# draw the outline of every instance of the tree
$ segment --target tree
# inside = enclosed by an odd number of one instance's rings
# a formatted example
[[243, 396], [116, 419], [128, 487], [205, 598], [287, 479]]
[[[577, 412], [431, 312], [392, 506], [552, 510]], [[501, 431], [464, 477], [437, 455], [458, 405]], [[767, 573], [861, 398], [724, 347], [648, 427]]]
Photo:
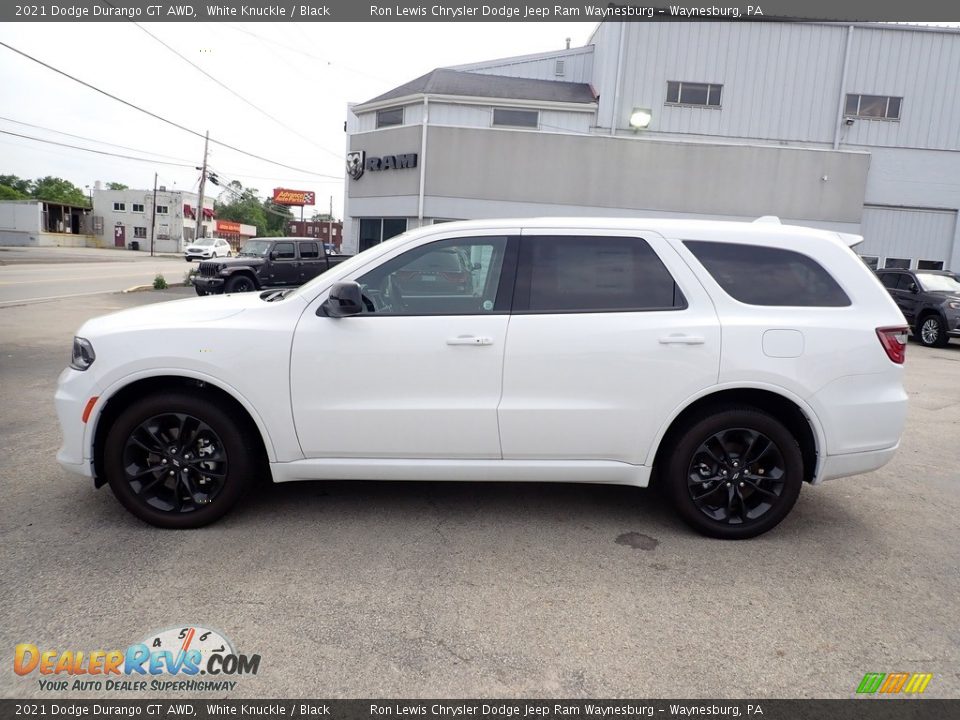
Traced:
[[129, 186], [125, 184], [114, 182], [108, 182], [105, 187], [109, 190], [117, 191], [121, 190], [125, 190], [129, 189]]
[[218, 218], [255, 226], [258, 235], [266, 232], [268, 221], [256, 189], [250, 188], [244, 189], [239, 182], [233, 181], [228, 185], [214, 204], [216, 214]]
[[267, 224], [266, 236], [283, 236], [287, 234], [287, 228], [289, 221], [296, 219], [288, 207], [274, 204], [271, 199], [266, 199], [262, 202]]
[[41, 200], [79, 206], [87, 206], [89, 201], [83, 190], [77, 187], [70, 182], [61, 178], [48, 176], [34, 182], [31, 194], [34, 198]]
[[0, 185], [6, 186], [16, 191], [25, 197], [30, 195], [33, 187], [33, 182], [27, 179], [22, 179], [14, 175], [0, 175]]
[[29, 198], [28, 194], [21, 192], [15, 188], [5, 184], [0, 183], [0, 200], [19, 200]]

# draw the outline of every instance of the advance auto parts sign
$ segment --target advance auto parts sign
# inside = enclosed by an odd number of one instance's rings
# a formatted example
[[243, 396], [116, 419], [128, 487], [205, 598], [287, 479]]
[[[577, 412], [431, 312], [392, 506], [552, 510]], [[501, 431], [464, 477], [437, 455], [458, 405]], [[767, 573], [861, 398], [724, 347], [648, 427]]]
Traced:
[[395, 169], [411, 169], [417, 167], [418, 159], [417, 153], [410, 153], [394, 155], [374, 156], [367, 157], [364, 150], [348, 152], [346, 159], [347, 174], [355, 180], [359, 180], [365, 171], [379, 171]]
[[273, 202], [278, 205], [301, 206], [311, 206], [315, 205], [315, 193], [312, 191], [305, 191], [282, 188], [274, 188], [273, 193]]

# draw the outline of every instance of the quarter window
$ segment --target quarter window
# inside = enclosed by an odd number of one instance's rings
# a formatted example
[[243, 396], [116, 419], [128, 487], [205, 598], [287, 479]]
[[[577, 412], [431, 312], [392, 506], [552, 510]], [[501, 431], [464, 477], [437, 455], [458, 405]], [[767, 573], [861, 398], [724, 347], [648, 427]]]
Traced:
[[856, 94], [846, 94], [845, 116], [872, 119], [879, 119], [900, 120], [902, 97]]
[[668, 81], [667, 86], [666, 104], [701, 106], [714, 107], [721, 107], [722, 84]]
[[647, 242], [641, 238], [629, 237], [531, 236], [522, 238], [514, 310], [534, 313], [636, 311], [686, 308], [686, 302], [669, 272]]
[[403, 107], [386, 109], [377, 112], [377, 128], [401, 125], [403, 124]]
[[492, 124], [495, 126], [502, 126], [532, 128], [536, 129], [539, 125], [539, 111], [535, 110], [523, 110], [503, 108], [494, 108]]
[[410, 250], [374, 269], [357, 279], [366, 298], [366, 314], [389, 315], [473, 315], [507, 311], [508, 300], [504, 297], [497, 301], [508, 243], [507, 237], [498, 237], [458, 238], [436, 242]]
[[789, 250], [755, 245], [701, 241], [683, 241], [687, 247], [728, 295], [743, 303], [761, 306], [839, 307], [851, 305], [849, 298], [833, 277], [818, 263], [808, 256]]

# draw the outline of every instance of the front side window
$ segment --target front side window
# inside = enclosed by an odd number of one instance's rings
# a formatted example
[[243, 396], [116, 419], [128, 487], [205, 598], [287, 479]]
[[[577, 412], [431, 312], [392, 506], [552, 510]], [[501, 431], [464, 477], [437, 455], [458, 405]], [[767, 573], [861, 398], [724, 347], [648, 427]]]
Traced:
[[377, 113], [377, 128], [401, 125], [403, 124], [403, 107], [395, 108], [380, 110]]
[[539, 125], [539, 111], [535, 110], [523, 110], [504, 108], [494, 108], [492, 122], [493, 126], [519, 127], [536, 129]]
[[673, 81], [668, 81], [667, 86], [666, 104], [714, 107], [720, 107], [721, 103], [722, 84]]
[[357, 280], [367, 301], [366, 313], [381, 315], [434, 315], [487, 314], [497, 311], [506, 311], [503, 299], [498, 307], [497, 298], [507, 246], [507, 237], [459, 238], [435, 242], [408, 251], [361, 276]]
[[900, 120], [902, 97], [856, 94], [846, 94], [845, 117], [852, 117], [872, 119]]
[[898, 283], [898, 279], [901, 274], [899, 273], [883, 273], [880, 277], [881, 281], [884, 286], [889, 289], [895, 289]]
[[649, 244], [639, 237], [529, 236], [522, 239], [519, 259], [514, 309], [519, 312], [591, 312], [673, 310], [686, 307], [686, 303], [673, 278]]
[[290, 260], [296, 258], [294, 244], [291, 242], [281, 242], [274, 245], [273, 254], [276, 260]]
[[745, 304], [765, 306], [839, 307], [851, 305], [849, 298], [833, 277], [816, 260], [797, 252], [773, 247], [743, 244], [687, 240], [684, 244], [728, 295]]

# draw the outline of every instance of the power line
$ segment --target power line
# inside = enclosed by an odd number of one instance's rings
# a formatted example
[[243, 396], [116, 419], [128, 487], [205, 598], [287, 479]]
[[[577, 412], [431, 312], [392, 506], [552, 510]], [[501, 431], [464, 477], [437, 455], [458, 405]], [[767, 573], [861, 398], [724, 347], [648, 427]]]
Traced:
[[[201, 138], [206, 137], [200, 133], [131, 103], [38, 59], [0, 40], [0, 45], [67, 78], [120, 103], [188, 133]], [[246, 151], [221, 141], [211, 138], [211, 142], [244, 155], [281, 167], [305, 174], [332, 179], [343, 179], [335, 176], [319, 173], [289, 165]]]
[[336, 158], [340, 159], [340, 154], [320, 145], [258, 106], [239, 93], [235, 91], [224, 83], [184, 56], [175, 49], [138, 23], [131, 21], [133, 24], [160, 44], [209, 79], [248, 105], [290, 132]]
[[187, 163], [191, 162], [183, 158], [179, 158], [154, 152], [108, 142], [74, 134], [39, 125], [29, 123], [11, 118], [0, 116], [0, 120], [11, 122], [16, 124], [43, 130], [78, 139], [101, 144], [108, 146], [147, 154]]
[[141, 158], [78, 146], [46, 139], [20, 134], [5, 130], [0, 130], [0, 133], [16, 137], [59, 146], [66, 147], [87, 152], [154, 164], [170, 165], [180, 167], [193, 167], [193, 164], [178, 163], [147, 158]]

